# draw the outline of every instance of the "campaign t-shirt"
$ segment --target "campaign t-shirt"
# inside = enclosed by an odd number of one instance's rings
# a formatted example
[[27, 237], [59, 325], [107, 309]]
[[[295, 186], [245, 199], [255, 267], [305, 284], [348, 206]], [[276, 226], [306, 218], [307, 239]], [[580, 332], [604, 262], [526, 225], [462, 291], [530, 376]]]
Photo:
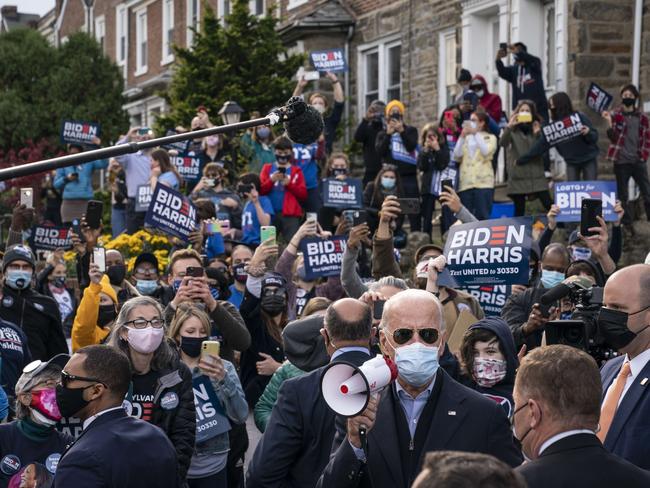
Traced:
[[23, 331], [13, 324], [7, 321], [0, 320], [0, 348], [1, 366], [0, 381], [2, 387], [9, 397], [9, 402], [12, 412], [15, 407], [13, 400], [15, 397], [15, 384], [22, 373], [22, 369], [31, 361], [31, 355], [28, 348], [27, 339]]
[[132, 379], [131, 388], [127, 395], [126, 406], [127, 413], [134, 417], [150, 422], [152, 418], [154, 406], [154, 397], [158, 376], [156, 371], [152, 370], [143, 375], [134, 374]]
[[[253, 203], [249, 201], [244, 207], [242, 215], [242, 229], [243, 235], [242, 242], [248, 244], [260, 244], [260, 225], [255, 207]], [[259, 196], [259, 202], [264, 212], [271, 215], [275, 214], [273, 207], [269, 198], [265, 196]]]
[[294, 143], [293, 148], [293, 154], [296, 165], [302, 170], [305, 180], [307, 190], [319, 187], [318, 186], [318, 167], [316, 157], [318, 146], [315, 142], [308, 145]]
[[236, 288], [234, 284], [230, 285], [229, 289], [231, 293], [230, 298], [229, 296], [228, 302], [229, 302], [234, 305], [237, 309], [239, 309], [242, 302], [243, 301], [244, 293], [240, 291]]
[[296, 317], [300, 317], [304, 308], [311, 298], [315, 297], [315, 288], [309, 291], [307, 291], [301, 288], [296, 288]]
[[72, 438], [64, 434], [59, 433], [53, 429], [51, 434], [41, 442], [36, 442], [27, 438], [18, 428], [18, 421], [0, 425], [0, 488], [19, 488], [21, 475], [25, 468], [35, 462], [42, 464], [52, 476], [54, 475], [60, 458], [67, 445], [72, 442]]

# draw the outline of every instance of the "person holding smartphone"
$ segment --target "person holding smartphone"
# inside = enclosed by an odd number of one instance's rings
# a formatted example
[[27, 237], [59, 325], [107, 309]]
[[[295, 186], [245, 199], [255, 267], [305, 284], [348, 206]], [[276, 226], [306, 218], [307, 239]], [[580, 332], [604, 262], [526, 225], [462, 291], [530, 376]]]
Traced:
[[[422, 150], [418, 156], [418, 169], [421, 173], [421, 185], [420, 192], [422, 196], [422, 230], [430, 236], [432, 231], [432, 221], [435, 202], [441, 191], [442, 174], [449, 164], [450, 156], [443, 133], [439, 130], [437, 124], [426, 124], [421, 131], [421, 144]], [[443, 227], [449, 227], [453, 221], [449, 210], [442, 207], [441, 226], [441, 234], [445, 234]], [[443, 219], [448, 225], [443, 226]]]
[[[179, 308], [169, 327], [168, 336], [177, 346], [181, 361], [191, 370], [193, 383], [198, 383], [216, 397], [221, 411], [212, 415], [217, 422], [207, 424], [196, 441], [187, 475], [188, 488], [200, 488], [208, 486], [215, 488], [228, 488], [226, 464], [230, 447], [229, 436], [230, 431], [229, 424], [245, 424], [248, 414], [248, 407], [240, 381], [233, 363], [216, 355], [202, 355], [202, 343], [211, 339], [211, 322], [207, 314], [195, 305], [183, 304]], [[204, 404], [194, 395], [197, 425], [206, 418], [206, 412], [200, 408]], [[221, 429], [221, 424], [227, 425]]]
[[[103, 159], [57, 169], [54, 177], [53, 188], [62, 192], [61, 219], [63, 225], [71, 225], [72, 220], [76, 219], [80, 219], [86, 210], [87, 202], [94, 198], [93, 177], [94, 172], [108, 167], [108, 159]], [[69, 154], [76, 154], [81, 152], [85, 149], [80, 145], [69, 145], [68, 150]], [[93, 143], [97, 145], [101, 144], [101, 140], [95, 136]]]
[[237, 189], [241, 199], [245, 202], [243, 207], [242, 214], [241, 241], [248, 245], [260, 245], [260, 232], [261, 226], [267, 226], [271, 224], [272, 217], [275, 213], [271, 200], [266, 196], [260, 195], [260, 179], [258, 175], [253, 173], [246, 173], [240, 176]]

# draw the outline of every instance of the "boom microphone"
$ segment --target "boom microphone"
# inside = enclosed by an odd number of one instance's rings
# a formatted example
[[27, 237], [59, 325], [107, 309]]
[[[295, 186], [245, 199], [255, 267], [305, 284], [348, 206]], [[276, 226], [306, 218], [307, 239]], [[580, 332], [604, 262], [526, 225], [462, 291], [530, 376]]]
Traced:
[[285, 105], [271, 112], [269, 117], [278, 116], [278, 122], [284, 122], [285, 129], [289, 138], [294, 142], [307, 145], [316, 141], [323, 131], [324, 127], [324, 123], [321, 114], [299, 97], [291, 97]]

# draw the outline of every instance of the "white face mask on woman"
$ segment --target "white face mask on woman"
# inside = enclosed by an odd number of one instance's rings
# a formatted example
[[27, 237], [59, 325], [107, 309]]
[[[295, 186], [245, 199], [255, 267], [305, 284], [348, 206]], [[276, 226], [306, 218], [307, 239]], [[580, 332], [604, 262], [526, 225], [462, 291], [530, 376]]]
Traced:
[[128, 335], [127, 339], [131, 347], [136, 351], [142, 354], [150, 354], [157, 350], [163, 340], [164, 334], [164, 327], [156, 328], [150, 326], [142, 329], [128, 328]]

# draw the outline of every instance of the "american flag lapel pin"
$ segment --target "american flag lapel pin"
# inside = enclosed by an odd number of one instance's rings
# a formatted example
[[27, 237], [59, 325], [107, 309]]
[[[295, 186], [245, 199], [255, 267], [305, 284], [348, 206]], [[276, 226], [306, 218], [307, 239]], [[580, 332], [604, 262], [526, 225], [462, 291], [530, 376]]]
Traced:
[[449, 410], [448, 413], [449, 416], [456, 416], [456, 411], [454, 410]]
[[642, 386], [646, 386], [647, 382], [648, 384], [648, 379], [646, 376], [645, 379], [644, 377], [642, 381], [641, 379], [640, 385]]

